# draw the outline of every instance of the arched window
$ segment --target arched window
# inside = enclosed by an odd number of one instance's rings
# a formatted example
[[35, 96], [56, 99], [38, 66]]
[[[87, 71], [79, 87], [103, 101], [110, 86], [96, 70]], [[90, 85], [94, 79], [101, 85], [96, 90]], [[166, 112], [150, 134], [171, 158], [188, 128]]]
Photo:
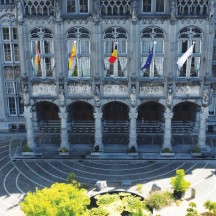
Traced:
[[[163, 31], [160, 28], [156, 27], [149, 27], [144, 29], [141, 33], [141, 76], [146, 77], [152, 78], [155, 77], [161, 77], [163, 76], [164, 64], [164, 45], [165, 35]], [[149, 56], [152, 58], [150, 62], [150, 66], [148, 67], [144, 67], [146, 63]], [[153, 52], [152, 56], [150, 56], [150, 52], [152, 51], [153, 48]]]
[[[120, 77], [126, 77], [127, 75], [127, 66], [128, 62], [127, 55], [127, 43], [128, 35], [126, 31], [123, 28], [119, 27], [109, 27], [105, 32], [103, 37], [104, 39], [104, 58], [105, 72], [107, 77], [115, 77], [113, 78]], [[115, 62], [113, 63], [110, 62], [109, 59], [115, 49], [117, 50], [117, 57]]]
[[178, 68], [178, 76], [187, 78], [192, 77], [199, 77], [199, 76], [201, 57], [202, 34], [201, 30], [195, 27], [185, 27], [179, 32], [178, 37], [178, 57], [180, 58], [192, 45], [194, 42], [193, 50], [192, 54], [187, 58], [185, 62], [181, 68]]
[[74, 27], [69, 30], [67, 34], [68, 54], [68, 77], [75, 77], [79, 78], [84, 77], [90, 77], [90, 34], [88, 30], [82, 27]]
[[34, 76], [37, 77], [45, 78], [50, 77], [54, 77], [54, 70], [55, 66], [54, 53], [53, 36], [52, 32], [48, 29], [43, 27], [37, 27], [30, 32], [31, 48], [31, 52], [32, 64], [34, 72]]

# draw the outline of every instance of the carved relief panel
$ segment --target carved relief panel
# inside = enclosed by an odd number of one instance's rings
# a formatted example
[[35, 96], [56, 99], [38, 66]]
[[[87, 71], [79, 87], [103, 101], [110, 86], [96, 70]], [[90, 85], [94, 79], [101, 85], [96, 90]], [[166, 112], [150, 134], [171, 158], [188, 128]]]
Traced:
[[42, 95], [48, 96], [46, 95], [53, 96], [57, 96], [56, 87], [56, 85], [54, 84], [33, 84], [32, 87], [32, 96], [44, 96]]
[[147, 96], [151, 95], [152, 96], [162, 96], [164, 93], [164, 86], [162, 84], [158, 84], [154, 83], [156, 84], [141, 84], [140, 87], [140, 96]]
[[127, 96], [128, 94], [128, 86], [123, 84], [116, 85], [110, 84], [106, 84], [108, 85], [104, 85], [104, 96]]
[[92, 96], [92, 86], [89, 84], [74, 83], [69, 85], [68, 86], [68, 93], [70, 96], [75, 95], [88, 96]]
[[181, 84], [177, 84], [176, 89], [176, 96], [188, 96], [186, 95], [195, 96], [199, 96], [200, 94], [200, 87], [197, 83], [197, 85]]

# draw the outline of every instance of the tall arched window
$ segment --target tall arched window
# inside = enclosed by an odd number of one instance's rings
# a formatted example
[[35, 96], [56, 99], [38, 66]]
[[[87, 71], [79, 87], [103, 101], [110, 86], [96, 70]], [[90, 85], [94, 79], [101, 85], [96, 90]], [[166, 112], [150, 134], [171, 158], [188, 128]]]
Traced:
[[90, 34], [88, 30], [82, 27], [74, 27], [69, 30], [67, 34], [68, 54], [68, 77], [75, 77], [79, 78], [84, 77], [90, 77]]
[[202, 39], [203, 35], [200, 29], [199, 29], [195, 27], [185, 27], [179, 32], [178, 37], [178, 57], [180, 58], [192, 45], [194, 42], [193, 53], [186, 60], [182, 67], [178, 69], [178, 76], [187, 78], [192, 77], [199, 77], [200, 66], [201, 58], [201, 51]]
[[[104, 37], [103, 35], [104, 41], [104, 58], [105, 72], [107, 77], [115, 77], [113, 78], [120, 77], [126, 77], [127, 75], [127, 66], [128, 62], [127, 55], [127, 43], [128, 35], [126, 31], [123, 28], [119, 27], [109, 27], [104, 33]], [[110, 62], [109, 59], [115, 49], [117, 50], [117, 58], [115, 62], [113, 63]]]
[[50, 77], [54, 77], [54, 70], [55, 64], [54, 57], [53, 36], [52, 32], [48, 29], [43, 27], [37, 27], [30, 32], [31, 48], [31, 52], [32, 64], [34, 72], [34, 76], [37, 77], [45, 78]]
[[[161, 77], [163, 76], [164, 64], [164, 45], [165, 35], [163, 31], [160, 28], [156, 27], [149, 27], [144, 29], [141, 33], [141, 68], [143, 68], [141, 71], [141, 76], [146, 77], [152, 78], [155, 77]], [[154, 48], [152, 58], [150, 65], [150, 67], [145, 68], [143, 67], [146, 63], [151, 51], [153, 47], [154, 45]]]

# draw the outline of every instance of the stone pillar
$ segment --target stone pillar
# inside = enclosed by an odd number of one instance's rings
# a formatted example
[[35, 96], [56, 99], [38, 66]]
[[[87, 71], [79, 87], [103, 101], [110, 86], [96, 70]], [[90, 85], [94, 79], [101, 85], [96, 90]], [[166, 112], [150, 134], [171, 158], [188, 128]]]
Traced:
[[200, 119], [200, 112], [198, 111], [196, 111], [196, 115], [195, 122], [193, 130], [193, 132], [198, 132], [199, 131]]
[[133, 145], [136, 149], [137, 151], [137, 140], [136, 125], [136, 120], [138, 115], [137, 111], [135, 107], [131, 107], [130, 110], [129, 115], [130, 121], [130, 125], [129, 140], [129, 144], [128, 148], [130, 149]]
[[102, 133], [102, 122], [101, 124], [103, 113], [102, 115], [102, 110], [101, 112], [100, 108], [95, 108], [94, 116], [95, 120], [95, 142], [94, 147], [99, 146], [99, 150], [102, 151], [103, 151]]
[[165, 123], [164, 132], [164, 142], [162, 148], [163, 149], [167, 148], [171, 151], [172, 151], [171, 136], [171, 120], [173, 116], [173, 113], [171, 109], [167, 107], [164, 114]]
[[24, 106], [24, 116], [26, 119], [26, 128], [27, 138], [27, 142], [28, 146], [32, 149], [35, 149], [36, 148], [36, 144], [34, 138], [34, 133], [33, 124], [31, 106]]
[[208, 107], [201, 107], [200, 118], [200, 126], [199, 130], [198, 143], [199, 148], [206, 148], [206, 142], [205, 144], [206, 138], [206, 120], [208, 117]]
[[59, 116], [61, 120], [61, 141], [60, 148], [63, 148], [70, 149], [70, 147], [68, 141], [68, 136], [67, 121], [67, 113], [65, 109], [67, 108], [63, 107], [65, 108], [61, 107], [60, 109], [61, 113], [60, 111]]

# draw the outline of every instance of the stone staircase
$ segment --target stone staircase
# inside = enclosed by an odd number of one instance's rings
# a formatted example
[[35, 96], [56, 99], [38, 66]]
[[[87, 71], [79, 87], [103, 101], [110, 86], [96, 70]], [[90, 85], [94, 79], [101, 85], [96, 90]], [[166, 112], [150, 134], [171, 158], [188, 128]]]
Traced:
[[193, 122], [189, 121], [172, 121], [171, 127], [172, 129], [172, 133], [191, 133], [193, 129]]
[[138, 121], [137, 128], [137, 133], [161, 133], [163, 132], [161, 127], [161, 123], [157, 121]]
[[61, 122], [56, 120], [50, 120], [48, 121], [44, 121], [41, 123], [40, 132], [49, 133], [60, 133], [61, 131]]
[[129, 133], [129, 122], [125, 121], [106, 121], [104, 125], [103, 132], [104, 133]]
[[94, 133], [95, 131], [95, 125], [94, 121], [83, 121], [79, 122], [75, 122], [71, 127], [69, 130], [69, 132], [74, 133]]

